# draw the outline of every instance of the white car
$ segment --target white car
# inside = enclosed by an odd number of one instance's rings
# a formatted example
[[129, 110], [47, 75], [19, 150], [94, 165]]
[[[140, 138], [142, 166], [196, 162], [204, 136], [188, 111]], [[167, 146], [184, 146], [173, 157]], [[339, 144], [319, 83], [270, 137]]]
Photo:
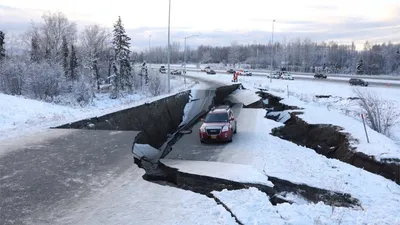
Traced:
[[294, 80], [294, 79], [291, 74], [287, 73], [284, 73], [281, 75], [281, 79], [288, 80]]
[[280, 79], [281, 75], [281, 73], [279, 72], [275, 72], [271, 74], [268, 74], [267, 76], [268, 78], [279, 79]]
[[246, 70], [244, 70], [240, 72], [240, 75], [245, 76], [252, 76], [252, 73]]

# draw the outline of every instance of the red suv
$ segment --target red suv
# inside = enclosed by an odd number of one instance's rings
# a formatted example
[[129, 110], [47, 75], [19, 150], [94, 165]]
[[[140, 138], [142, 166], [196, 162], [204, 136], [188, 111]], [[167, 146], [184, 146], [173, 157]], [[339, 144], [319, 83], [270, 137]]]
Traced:
[[220, 107], [213, 108], [207, 115], [204, 119], [202, 119], [203, 123], [199, 130], [200, 141], [203, 143], [207, 141], [227, 141], [232, 142], [233, 134], [237, 132], [237, 122], [234, 117], [232, 111], [229, 106], [218, 106]]

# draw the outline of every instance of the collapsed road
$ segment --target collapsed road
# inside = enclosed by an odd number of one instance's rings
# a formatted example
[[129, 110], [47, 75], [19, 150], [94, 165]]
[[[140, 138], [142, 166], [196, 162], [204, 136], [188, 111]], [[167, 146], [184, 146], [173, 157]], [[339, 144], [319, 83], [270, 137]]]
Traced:
[[[131, 148], [135, 157], [135, 163], [146, 170], [145, 179], [153, 182], [188, 190], [213, 198], [219, 204], [223, 204], [211, 196], [211, 191], [226, 189], [230, 190], [251, 187], [255, 187], [269, 195], [274, 205], [288, 201], [279, 196], [283, 192], [291, 192], [300, 194], [311, 202], [323, 201], [331, 205], [349, 207], [359, 206], [359, 201], [344, 193], [337, 193], [308, 186], [295, 184], [278, 178], [268, 177], [274, 184], [274, 188], [260, 184], [244, 183], [182, 172], [163, 164], [159, 160], [163, 158], [202, 160], [206, 161], [215, 160], [221, 148], [215, 145], [207, 150], [204, 145], [196, 150], [195, 146], [200, 143], [196, 136], [199, 119], [214, 105], [223, 104], [232, 104], [236, 116], [240, 115], [242, 107], [250, 107], [257, 104], [253, 102], [244, 104], [229, 97], [235, 90], [242, 88], [240, 84], [226, 86], [216, 83], [210, 83], [210, 88], [205, 90], [195, 90], [184, 92], [150, 103], [99, 117], [91, 118], [59, 126], [42, 134], [38, 134], [28, 141], [23, 140], [6, 145], [9, 153], [0, 158], [0, 191], [1, 195], [0, 214], [1, 224], [52, 224], [55, 218], [61, 217], [84, 197], [104, 187], [120, 174], [133, 166]], [[57, 211], [56, 215], [47, 213]], [[202, 150], [202, 154], [197, 154]]]
[[[222, 144], [215, 144], [205, 145], [200, 143], [198, 133], [198, 129], [200, 125], [199, 118], [195, 116], [189, 123], [190, 125], [181, 130], [186, 132], [181, 132], [177, 131], [161, 149], [156, 149], [142, 142], [140, 143], [134, 142], [133, 151], [135, 162], [139, 167], [145, 169], [146, 173], [143, 177], [144, 179], [161, 185], [165, 185], [195, 192], [211, 198], [215, 200], [218, 205], [221, 202], [212, 195], [212, 191], [233, 190], [254, 187], [268, 195], [272, 204], [277, 204], [285, 202], [291, 203], [280, 196], [284, 193], [293, 193], [301, 196], [311, 202], [315, 203], [322, 201], [329, 205], [345, 207], [360, 207], [360, 201], [345, 193], [338, 193], [313, 187], [303, 184], [296, 184], [289, 181], [280, 179], [275, 177], [265, 176], [265, 181], [272, 181], [273, 187], [264, 184], [234, 181], [220, 178], [210, 175], [209, 176], [181, 171], [164, 163], [164, 160], [159, 161], [160, 159], [175, 160], [182, 160], [190, 165], [190, 160], [211, 161], [218, 161], [218, 155], [224, 150], [228, 151], [230, 145], [234, 145], [235, 139], [232, 143]], [[231, 105], [236, 118], [240, 115], [242, 108], [259, 107], [263, 102], [259, 96], [255, 102], [248, 103], [245, 105], [230, 94], [226, 99], [220, 99], [217, 101], [212, 101], [214, 107], [219, 104], [227, 104]], [[236, 220], [238, 224], [242, 224], [230, 210], [224, 206], [232, 215]], [[155, 154], [160, 151], [165, 153]], [[230, 165], [235, 168], [235, 163]], [[204, 164], [205, 168], [208, 165]], [[203, 113], [198, 114], [203, 115]]]
[[[52, 224], [53, 220], [72, 208], [83, 198], [104, 187], [120, 174], [133, 166], [131, 148], [135, 137], [144, 143], [151, 140], [154, 147], [161, 147], [166, 140], [168, 135], [176, 131], [181, 123], [185, 107], [189, 100], [190, 90], [151, 103], [124, 110], [99, 117], [91, 118], [63, 125], [29, 137], [6, 141], [1, 146], [0, 152], [7, 152], [0, 157], [0, 224]], [[223, 94], [224, 88], [217, 90], [222, 84], [208, 82], [209, 89], [202, 90], [203, 93], [209, 92]], [[239, 86], [236, 85], [228, 89], [232, 91]], [[55, 215], [48, 212], [55, 211]]]
[[[268, 108], [272, 109], [266, 116], [267, 118], [284, 123], [284, 125], [273, 130], [272, 130], [271, 134], [285, 140], [290, 141], [299, 145], [302, 145], [314, 150], [319, 154], [323, 155], [329, 158], [333, 158], [384, 177], [400, 184], [400, 165], [395, 160], [377, 161], [375, 158], [358, 151], [353, 147], [351, 146], [350, 141], [352, 138], [350, 134], [342, 132], [343, 128], [329, 124], [309, 124], [296, 115], [303, 113], [299, 107], [286, 105], [280, 102], [283, 99], [263, 91], [259, 91], [258, 94], [264, 99], [268, 99]], [[331, 96], [315, 96], [319, 98], [328, 98]], [[351, 100], [356, 100], [359, 98], [351, 98]], [[296, 110], [292, 112], [286, 110]]]

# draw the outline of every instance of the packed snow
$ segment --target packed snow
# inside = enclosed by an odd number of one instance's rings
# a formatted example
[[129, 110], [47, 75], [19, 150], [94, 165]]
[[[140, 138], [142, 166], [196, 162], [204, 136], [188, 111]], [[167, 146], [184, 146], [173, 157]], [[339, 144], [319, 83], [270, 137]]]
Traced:
[[160, 162], [169, 167], [175, 168], [184, 173], [194, 174], [224, 179], [244, 183], [249, 183], [266, 185], [272, 187], [274, 185], [269, 181], [267, 176], [261, 173], [254, 168], [250, 165], [244, 165], [227, 163], [204, 161], [189, 161], [181, 160], [161, 159]]
[[291, 224], [295, 225], [324, 224], [399, 224], [400, 218], [386, 220], [385, 218], [380, 218], [365, 211], [339, 207], [334, 207], [326, 205], [321, 202], [316, 204], [308, 204], [304, 205], [284, 203], [273, 206], [269, 200], [269, 196], [255, 188], [248, 188], [250, 189], [235, 190], [231, 191], [225, 190], [218, 192], [214, 191], [212, 194], [225, 204], [236, 216], [243, 224], [287, 225]]
[[260, 99], [256, 94], [255, 96], [254, 91], [248, 90], [237, 90], [234, 92], [229, 96], [225, 99], [232, 101], [234, 103], [242, 103], [245, 105], [249, 105], [260, 100]]

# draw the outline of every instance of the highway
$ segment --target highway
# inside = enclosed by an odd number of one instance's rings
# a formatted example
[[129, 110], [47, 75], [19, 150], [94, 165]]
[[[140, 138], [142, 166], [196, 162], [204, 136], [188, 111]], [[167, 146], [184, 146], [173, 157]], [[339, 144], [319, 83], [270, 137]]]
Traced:
[[[208, 161], [218, 161], [218, 156], [224, 149], [228, 149], [230, 145], [234, 145], [235, 140], [231, 143], [213, 143], [201, 144], [199, 136], [199, 129], [202, 123], [203, 122], [199, 122], [193, 126], [191, 134], [184, 135], [176, 144], [172, 146], [172, 151], [164, 158], [169, 159], [191, 160]], [[242, 108], [242, 104], [235, 104], [232, 108], [235, 118], [238, 118]], [[238, 133], [240, 128], [238, 125]], [[234, 140], [237, 135], [235, 133]]]
[[[351, 78], [335, 77], [330, 77], [329, 75], [327, 79], [317, 79], [312, 76], [299, 75], [293, 74], [295, 75], [291, 75], [294, 77], [294, 81], [299, 80], [314, 81], [319, 83], [322, 82], [334, 83], [346, 85], [350, 85], [348, 80]], [[370, 87], [382, 87], [386, 86], [395, 87], [400, 87], [400, 81], [394, 80], [390, 80], [370, 79], [363, 79], [368, 82]], [[187, 70], [189, 71], [186, 77], [190, 77], [195, 79], [197, 74], [206, 74], [205, 72], [201, 72], [198, 70], [193, 70], [195, 71]], [[244, 76], [247, 78], [261, 78], [270, 79], [268, 78], [267, 78], [267, 74], [254, 74], [251, 76]], [[223, 75], [232, 77], [232, 74], [229, 74], [223, 71], [220, 71], [216, 70], [217, 74], [215, 75]], [[210, 75], [208, 76], [212, 76], [214, 75]]]
[[[328, 77], [335, 78], [348, 78], [355, 77], [370, 80], [383, 80], [387, 81], [387, 80], [400, 82], [400, 75], [398, 76], [386, 75], [363, 75], [341, 74], [328, 74], [327, 73]], [[254, 76], [264, 76], [270, 73], [270, 70], [264, 69], [245, 69], [253, 73]], [[295, 72], [289, 72], [295, 76], [300, 76], [313, 78], [314, 74], [315, 73]], [[187, 66], [187, 71], [195, 72], [199, 72], [202, 70], [192, 67]], [[178, 65], [171, 65], [171, 68], [174, 69], [182, 70], [183, 68], [182, 66]], [[213, 69], [218, 73], [226, 73], [227, 69], [223, 70], [219, 69]], [[156, 67], [159, 68], [159, 67], [164, 64], [153, 64], [152, 67]]]

